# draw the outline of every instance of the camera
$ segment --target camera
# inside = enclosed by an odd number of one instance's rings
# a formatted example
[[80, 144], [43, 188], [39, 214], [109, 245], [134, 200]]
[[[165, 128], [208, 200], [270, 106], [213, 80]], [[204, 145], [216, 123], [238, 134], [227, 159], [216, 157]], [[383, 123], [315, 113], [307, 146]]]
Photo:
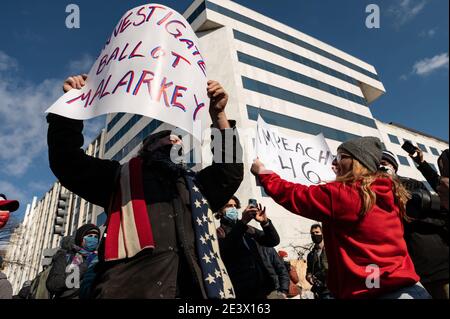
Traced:
[[421, 216], [425, 213], [431, 211], [440, 211], [440, 197], [436, 194], [427, 189], [423, 183], [419, 181], [407, 178], [401, 178], [400, 180], [404, 187], [409, 191], [411, 195], [411, 199], [407, 202], [407, 208], [408, 216], [411, 217], [417, 218]]
[[427, 210], [427, 211], [431, 210], [435, 211], [440, 210], [440, 197], [436, 194], [432, 194], [430, 191], [422, 189], [418, 189], [411, 191], [411, 196], [412, 196], [410, 200], [416, 207], [421, 209], [422, 210]]
[[255, 199], [249, 199], [248, 204], [250, 207], [254, 207], [256, 208], [258, 207], [257, 200]]

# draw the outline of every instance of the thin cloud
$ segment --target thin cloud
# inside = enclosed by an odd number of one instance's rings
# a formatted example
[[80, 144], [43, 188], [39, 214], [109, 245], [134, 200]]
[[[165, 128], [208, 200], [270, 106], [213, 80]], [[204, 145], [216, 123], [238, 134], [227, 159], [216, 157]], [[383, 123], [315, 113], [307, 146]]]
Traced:
[[0, 154], [0, 159], [2, 163], [0, 169], [5, 175], [14, 176], [21, 176], [26, 173], [33, 160], [41, 154], [46, 148], [46, 123], [44, 110], [54, 102], [61, 93], [61, 80], [48, 79], [38, 84], [25, 83], [18, 86], [14, 83], [21, 83], [21, 79], [4, 76], [0, 72], [0, 118], [2, 118], [2, 124], [0, 128], [0, 138], [3, 150]]
[[27, 44], [43, 44], [45, 41], [45, 37], [37, 33], [36, 34], [36, 30], [26, 28], [28, 29], [19, 32], [14, 30], [12, 36], [15, 40], [23, 42]]
[[[0, 128], [0, 138], [3, 150], [0, 154], [0, 173], [12, 177], [20, 177], [26, 174], [33, 162], [45, 154], [47, 150], [46, 139], [46, 133], [47, 127], [45, 110], [59, 98], [63, 93], [61, 89], [62, 79], [47, 79], [37, 84], [24, 81], [14, 72], [9, 72], [19, 66], [15, 59], [0, 51], [2, 69], [0, 69], [0, 117], [2, 121]], [[95, 138], [105, 124], [105, 116], [85, 122], [86, 143]], [[68, 64], [72, 67], [77, 67], [83, 71], [82, 66], [90, 68], [92, 59], [87, 54], [79, 60]], [[35, 187], [39, 190], [43, 189]]]
[[448, 51], [447, 53], [443, 53], [435, 56], [431, 58], [426, 58], [422, 60], [416, 62], [413, 67], [413, 73], [420, 76], [427, 76], [436, 71], [442, 69], [448, 69], [449, 65], [449, 56]]
[[21, 206], [25, 205], [25, 201], [28, 200], [25, 193], [20, 189], [11, 183], [9, 182], [4, 181], [0, 181], [0, 193], [5, 194], [9, 200], [10, 199], [18, 200]]
[[33, 181], [28, 183], [28, 189], [33, 192], [36, 193], [41, 193], [49, 190], [51, 187], [52, 186], [47, 183], [38, 181]]
[[429, 0], [396, 0], [395, 3], [388, 8], [388, 13], [394, 20], [394, 24], [396, 27], [400, 27], [407, 23], [411, 21], [421, 12], [422, 12]]
[[95, 61], [94, 62], [94, 58], [90, 55], [85, 53], [79, 58], [81, 59], [74, 60], [69, 62], [68, 70], [70, 74], [76, 75], [79, 74], [88, 73], [90, 70]]
[[4, 52], [0, 50], [0, 72], [10, 71], [13, 70], [17, 70], [18, 66], [18, 64], [16, 60], [8, 55]]
[[419, 33], [419, 37], [428, 38], [433, 38], [437, 33], [438, 27], [427, 30], [424, 30]]

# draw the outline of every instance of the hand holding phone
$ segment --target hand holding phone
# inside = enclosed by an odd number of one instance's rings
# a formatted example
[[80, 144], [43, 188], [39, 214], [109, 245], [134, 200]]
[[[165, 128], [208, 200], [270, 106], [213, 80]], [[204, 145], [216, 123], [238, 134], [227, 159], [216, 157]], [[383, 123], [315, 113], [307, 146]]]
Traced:
[[255, 199], [249, 199], [248, 204], [248, 206], [256, 208], [258, 207], [257, 200]]
[[405, 141], [405, 143], [401, 146], [417, 164], [419, 164], [423, 162], [423, 154], [421, 150], [410, 142], [409, 141]]
[[417, 149], [411, 142], [407, 141], [406, 140], [402, 146], [401, 146], [409, 155], [413, 155], [417, 150]]

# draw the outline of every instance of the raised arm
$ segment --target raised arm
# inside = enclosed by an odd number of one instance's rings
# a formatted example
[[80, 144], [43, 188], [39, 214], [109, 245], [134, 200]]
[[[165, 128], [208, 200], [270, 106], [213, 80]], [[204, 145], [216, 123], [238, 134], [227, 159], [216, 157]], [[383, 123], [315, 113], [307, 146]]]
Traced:
[[423, 152], [418, 147], [414, 147], [416, 148], [416, 152], [412, 154], [409, 155], [417, 165], [417, 168], [422, 174], [426, 180], [435, 191], [436, 191], [440, 181], [440, 178], [437, 172], [433, 169], [429, 163], [424, 160]]
[[261, 161], [255, 160], [251, 170], [254, 175], [257, 176], [266, 193], [277, 203], [293, 213], [311, 219], [321, 221], [329, 219], [332, 214], [332, 205], [331, 194], [326, 185], [314, 186], [307, 186], [286, 181], [282, 179], [275, 173], [268, 171], [264, 166]]
[[228, 101], [228, 95], [217, 81], [208, 81], [208, 96], [211, 98], [209, 111], [213, 124], [212, 128], [213, 130], [212, 150], [214, 155], [214, 161], [212, 165], [200, 171], [197, 175], [197, 181], [209, 203], [212, 210], [216, 211], [223, 207], [226, 203], [235, 193], [241, 184], [243, 177], [242, 151], [234, 121], [229, 121], [225, 112], [225, 107]]
[[247, 207], [242, 216], [243, 220], [247, 212], [251, 212], [254, 211], [253, 218], [261, 225], [262, 231], [252, 227], [249, 227], [248, 232], [252, 234], [253, 238], [262, 246], [269, 247], [274, 247], [280, 243], [280, 238], [278, 233], [271, 220], [267, 217], [266, 212], [266, 208], [259, 204], [258, 203], [258, 207], [253, 207], [251, 206]]
[[[120, 164], [115, 161], [99, 159], [86, 155], [83, 149], [84, 139], [82, 134], [83, 126], [83, 121], [70, 119], [54, 114], [47, 115], [47, 121], [49, 125], [47, 138], [49, 155], [50, 168], [63, 186], [83, 198], [92, 203], [103, 207], [107, 207], [114, 188], [116, 178], [120, 170]], [[79, 76], [68, 78], [64, 84], [64, 93], [71, 89], [80, 89], [84, 84], [86, 77]]]
[[417, 167], [427, 181], [434, 190], [437, 191], [437, 187], [439, 186], [440, 181], [440, 177], [437, 172], [433, 169], [429, 163], [425, 161], [422, 161]]

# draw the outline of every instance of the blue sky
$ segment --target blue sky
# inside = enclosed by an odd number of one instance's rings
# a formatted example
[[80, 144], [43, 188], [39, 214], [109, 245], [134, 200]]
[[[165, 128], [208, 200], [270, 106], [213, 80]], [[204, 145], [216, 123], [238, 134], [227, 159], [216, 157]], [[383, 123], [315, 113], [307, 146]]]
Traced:
[[[2, 1], [0, 14], [0, 138], [2, 149], [0, 153], [0, 192], [22, 201], [21, 214], [33, 195], [42, 196], [56, 180], [48, 167], [46, 143], [46, 124], [43, 112], [61, 93], [61, 81], [68, 75], [88, 70], [114, 26], [125, 11], [150, 1], [88, 0], [57, 1], [47, 0]], [[374, 117], [386, 122], [396, 122], [448, 140], [449, 99], [448, 94], [448, 28], [448, 0], [288, 0], [280, 1], [258, 0], [237, 0], [236, 2], [288, 25], [359, 58], [375, 66], [388, 92], [371, 106]], [[71, 3], [79, 4], [81, 12], [81, 29], [69, 29], [65, 28], [66, 6]], [[365, 24], [365, 7], [371, 3], [377, 4], [381, 11], [381, 25], [379, 29], [366, 29]], [[103, 122], [101, 118], [86, 122], [86, 140], [93, 138]], [[157, 1], [181, 12], [192, 2], [185, 0]]]

